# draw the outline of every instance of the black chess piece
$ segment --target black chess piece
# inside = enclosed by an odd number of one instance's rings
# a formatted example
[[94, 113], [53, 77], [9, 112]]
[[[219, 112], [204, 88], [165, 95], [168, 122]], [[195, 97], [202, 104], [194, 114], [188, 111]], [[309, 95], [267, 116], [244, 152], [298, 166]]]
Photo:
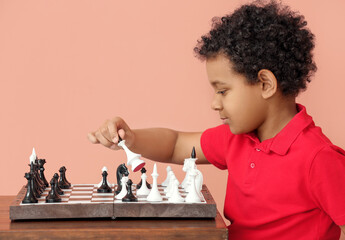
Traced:
[[117, 169], [116, 173], [117, 179], [117, 188], [115, 192], [117, 194], [119, 194], [120, 193], [122, 188], [121, 181], [122, 177], [124, 176], [128, 176], [129, 174], [128, 169], [125, 164], [125, 163], [121, 164], [120, 164]]
[[68, 170], [64, 167], [66, 166], [62, 166], [59, 170], [60, 174], [60, 178], [58, 184], [61, 189], [68, 189], [72, 186], [71, 185], [67, 180], [65, 174], [66, 170]]
[[192, 153], [191, 154], [191, 158], [196, 158], [196, 155], [195, 148], [193, 145]]
[[28, 180], [27, 189], [24, 199], [22, 201], [23, 204], [28, 203], [37, 203], [38, 201], [34, 194], [34, 192], [32, 188], [33, 175], [29, 172], [30, 173], [25, 173], [25, 175], [24, 177]]
[[39, 171], [39, 177], [42, 181], [45, 186], [45, 187], [49, 187], [49, 184], [46, 179], [44, 173], [45, 170], [44, 165], [46, 162], [46, 160], [44, 159], [39, 159], [38, 161], [40, 173]]
[[46, 202], [49, 203], [57, 202], [61, 202], [61, 197], [58, 193], [57, 191], [58, 183], [54, 177], [53, 177], [50, 182], [51, 188], [51, 189], [48, 194], [46, 198]]
[[43, 192], [45, 188], [45, 184], [44, 183], [41, 179], [39, 175], [39, 167], [38, 160], [37, 158], [34, 162], [34, 167], [35, 173], [37, 180], [37, 181], [39, 184], [41, 188], [42, 192]]
[[103, 171], [102, 176], [103, 176], [102, 183], [102, 184], [97, 190], [98, 193], [111, 193], [112, 191], [112, 189], [108, 186], [107, 181], [107, 177], [108, 173], [105, 171]]
[[[141, 181], [137, 184], [136, 188], [139, 189], [140, 189], [142, 184], [142, 180], [139, 180]], [[146, 181], [146, 185], [148, 189], [151, 189], [151, 185]], [[144, 173], [146, 173], [146, 169], [143, 167], [141, 170], [142, 175]]]
[[53, 178], [56, 182], [56, 190], [59, 195], [64, 195], [64, 193], [62, 189], [60, 187], [58, 181], [59, 177], [58, 173], [55, 173], [53, 176]]
[[36, 198], [39, 198], [43, 191], [42, 191], [41, 187], [37, 181], [35, 172], [34, 163], [32, 162], [29, 164], [30, 168], [30, 173], [32, 176], [31, 186], [33, 193]]
[[134, 195], [132, 192], [132, 181], [130, 178], [127, 182], [127, 192], [126, 196], [122, 198], [122, 201], [125, 202], [137, 202], [138, 200]]

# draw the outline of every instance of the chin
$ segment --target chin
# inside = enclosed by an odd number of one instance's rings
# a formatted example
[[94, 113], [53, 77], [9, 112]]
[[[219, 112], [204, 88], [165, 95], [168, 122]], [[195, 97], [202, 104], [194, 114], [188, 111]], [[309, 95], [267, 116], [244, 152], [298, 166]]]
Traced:
[[229, 126], [231, 133], [237, 135], [245, 133], [247, 133], [241, 129], [238, 129], [237, 127], [237, 129], [233, 127], [232, 128], [229, 124]]

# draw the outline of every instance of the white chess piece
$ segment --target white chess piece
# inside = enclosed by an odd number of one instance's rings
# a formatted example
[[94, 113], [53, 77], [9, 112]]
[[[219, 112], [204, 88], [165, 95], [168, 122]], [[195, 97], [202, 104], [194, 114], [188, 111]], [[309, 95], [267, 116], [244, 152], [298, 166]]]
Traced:
[[195, 182], [196, 190], [201, 200], [202, 198], [203, 200], [201, 189], [202, 191], [203, 179], [203, 175], [200, 170], [196, 169], [195, 169], [197, 174], [195, 178]]
[[126, 184], [127, 186], [128, 177], [124, 176], [121, 179], [121, 184], [122, 188], [120, 192], [120, 193], [115, 196], [116, 199], [120, 199], [120, 200], [124, 197], [125, 197], [127, 193], [127, 189]]
[[30, 156], [30, 164], [33, 163], [33, 165], [36, 158], [36, 156], [32, 154]]
[[172, 174], [170, 178], [170, 181], [168, 186], [169, 188], [166, 193], [166, 195], [168, 198], [172, 196], [173, 191], [175, 182], [175, 180], [177, 180], [176, 176], [173, 174]]
[[[104, 171], [108, 172], [108, 170], [106, 166], [105, 165], [102, 169], [102, 174]], [[98, 189], [102, 184], [103, 179], [102, 181], [101, 179], [101, 182], [97, 185]], [[112, 186], [109, 182], [107, 178], [107, 183], [109, 187], [113, 187]]]
[[35, 150], [35, 148], [33, 148], [32, 153], [32, 154], [34, 157], [35, 160], [37, 157]]
[[169, 179], [169, 183], [168, 181], [166, 188], [164, 188], [164, 192], [167, 193], [171, 187], [171, 181], [172, 175], [174, 175], [173, 171], [169, 171], [168, 175], [169, 174], [168, 179]]
[[185, 199], [186, 202], [191, 203], [196, 203], [201, 202], [201, 200], [198, 193], [197, 192], [195, 184], [195, 180], [196, 174], [197, 174], [196, 169], [191, 169], [190, 174], [191, 180], [191, 184], [189, 190], [190, 190]]
[[123, 140], [118, 143], [118, 146], [122, 147], [125, 151], [127, 156], [127, 164], [128, 166], [132, 166], [132, 171], [135, 172], [140, 170], [145, 164], [145, 163], [141, 158], [140, 160], [141, 155], [139, 154], [134, 153], [128, 149], [126, 145], [125, 144], [125, 140]]
[[167, 173], [167, 176], [165, 180], [163, 181], [161, 185], [164, 186], [168, 186], [169, 180], [169, 172], [172, 171], [171, 167], [169, 166], [168, 165], [166, 169]]
[[168, 200], [168, 202], [177, 203], [178, 203], [184, 202], [184, 198], [181, 195], [179, 191], [179, 182], [176, 178], [173, 183], [173, 187], [171, 188], [173, 188], [172, 195]]
[[148, 201], [155, 202], [162, 201], [162, 197], [158, 189], [157, 182], [157, 180], [158, 176], [156, 162], [154, 165], [154, 169], [152, 174], [151, 175], [153, 179], [152, 189], [151, 190], [149, 194], [146, 199]]
[[146, 184], [146, 181], [147, 177], [146, 173], [142, 173], [141, 177], [142, 181], [142, 183], [140, 189], [138, 189], [136, 193], [137, 193], [137, 196], [147, 196], [150, 192], [150, 188], [149, 190]]

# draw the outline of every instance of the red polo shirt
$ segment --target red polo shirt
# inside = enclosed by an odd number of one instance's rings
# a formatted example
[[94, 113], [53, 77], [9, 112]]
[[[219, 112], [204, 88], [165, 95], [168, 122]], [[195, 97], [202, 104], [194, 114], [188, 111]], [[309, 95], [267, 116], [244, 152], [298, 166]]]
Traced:
[[345, 152], [340, 148], [334, 145], [330, 141], [314, 123], [311, 116], [307, 114], [304, 106], [297, 104], [298, 113], [294, 117], [275, 137], [260, 142], [254, 133], [234, 135], [227, 124], [206, 130], [201, 136], [201, 147], [208, 161], [219, 168], [228, 170], [228, 179], [224, 211], [225, 217], [231, 221], [229, 228], [229, 239], [233, 240], [258, 239], [302, 240], [315, 239], [340, 239], [340, 229], [338, 225], [345, 225]]

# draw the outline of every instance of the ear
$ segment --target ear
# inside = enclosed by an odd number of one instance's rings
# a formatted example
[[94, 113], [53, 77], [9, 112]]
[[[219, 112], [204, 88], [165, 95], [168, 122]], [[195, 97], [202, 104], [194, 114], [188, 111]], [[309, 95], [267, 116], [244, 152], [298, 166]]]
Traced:
[[260, 82], [259, 82], [261, 86], [262, 96], [265, 99], [267, 99], [273, 96], [277, 91], [277, 80], [273, 73], [269, 70], [265, 69], [261, 69], [258, 73], [258, 78]]

